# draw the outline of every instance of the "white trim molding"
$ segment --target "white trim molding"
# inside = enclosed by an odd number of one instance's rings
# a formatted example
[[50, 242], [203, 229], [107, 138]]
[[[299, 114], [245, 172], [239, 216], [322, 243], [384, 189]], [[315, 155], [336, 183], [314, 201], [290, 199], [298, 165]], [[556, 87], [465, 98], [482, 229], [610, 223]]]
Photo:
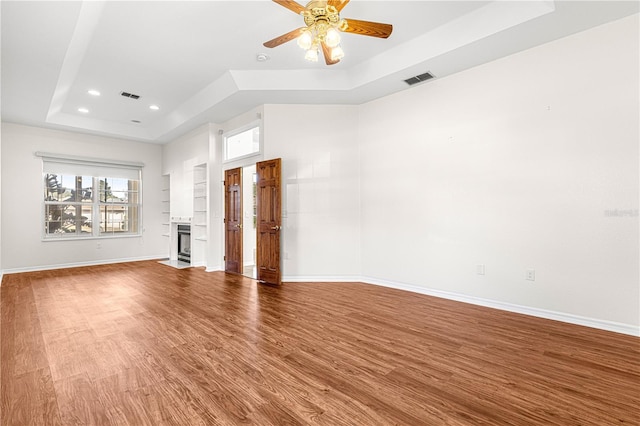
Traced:
[[311, 283], [322, 282], [355, 282], [392, 288], [435, 297], [467, 303], [501, 310], [583, 326], [640, 337], [640, 326], [592, 318], [561, 312], [503, 302], [456, 293], [422, 287], [404, 283], [395, 282], [369, 277], [342, 276], [287, 276], [282, 278], [283, 282]]
[[282, 276], [282, 282], [294, 282], [298, 283], [311, 282], [315, 283], [320, 282], [359, 282], [357, 283], [363, 282], [362, 277], [358, 276]]
[[431, 296], [467, 303], [501, 310], [578, 325], [640, 337], [640, 326], [592, 318], [561, 312], [503, 302], [439, 290], [426, 288], [409, 284], [393, 282], [369, 277], [362, 277], [362, 282], [369, 284], [398, 289]]
[[9, 274], [50, 270], [72, 268], [78, 267], [93, 266], [111, 264], [132, 262], [152, 260], [166, 259], [166, 254], [160, 254], [158, 255], [141, 257], [114, 259], [100, 260], [83, 262], [69, 263], [65, 264], [47, 265], [19, 268], [6, 269], [1, 272], [5, 275]]

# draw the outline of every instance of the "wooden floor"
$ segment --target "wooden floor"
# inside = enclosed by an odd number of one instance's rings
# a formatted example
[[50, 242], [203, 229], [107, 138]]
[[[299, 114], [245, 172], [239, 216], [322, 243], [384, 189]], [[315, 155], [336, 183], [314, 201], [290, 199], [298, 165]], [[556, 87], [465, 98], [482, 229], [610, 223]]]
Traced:
[[179, 270], [150, 261], [4, 276], [1, 291], [1, 422], [2, 426], [47, 424], [124, 425], [397, 425], [638, 425], [640, 421], [640, 338], [549, 321], [370, 285], [345, 283], [290, 283], [276, 289], [241, 277], [192, 269]]

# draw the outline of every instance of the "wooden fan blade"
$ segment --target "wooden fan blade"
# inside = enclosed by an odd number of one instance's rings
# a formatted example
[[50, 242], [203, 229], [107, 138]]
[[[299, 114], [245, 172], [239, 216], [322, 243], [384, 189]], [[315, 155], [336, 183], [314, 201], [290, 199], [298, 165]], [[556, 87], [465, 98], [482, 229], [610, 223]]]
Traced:
[[327, 5], [332, 6], [334, 6], [337, 10], [339, 12], [348, 4], [350, 0], [328, 0]]
[[297, 14], [299, 14], [306, 9], [306, 8], [295, 1], [285, 0], [272, 0], [276, 3], [292, 11]]
[[302, 32], [305, 28], [298, 28], [264, 43], [263, 42], [264, 47], [273, 48], [290, 41], [295, 39], [300, 36]]
[[347, 25], [348, 25], [344, 32], [350, 33], [381, 38], [388, 38], [391, 33], [393, 28], [392, 25], [374, 22], [364, 21], [352, 19], [346, 19]]
[[337, 63], [340, 62], [340, 59], [336, 60], [332, 60], [331, 57], [331, 49], [323, 42], [322, 41], [321, 45], [324, 58], [327, 65], [332, 65]]

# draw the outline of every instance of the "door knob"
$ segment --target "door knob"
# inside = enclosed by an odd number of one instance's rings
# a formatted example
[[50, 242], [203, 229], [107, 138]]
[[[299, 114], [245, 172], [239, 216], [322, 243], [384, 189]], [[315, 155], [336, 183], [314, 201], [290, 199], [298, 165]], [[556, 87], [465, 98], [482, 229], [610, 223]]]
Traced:
[[282, 227], [275, 225], [277, 226], [275, 226], [270, 229], [275, 230], [280, 230], [281, 228]]

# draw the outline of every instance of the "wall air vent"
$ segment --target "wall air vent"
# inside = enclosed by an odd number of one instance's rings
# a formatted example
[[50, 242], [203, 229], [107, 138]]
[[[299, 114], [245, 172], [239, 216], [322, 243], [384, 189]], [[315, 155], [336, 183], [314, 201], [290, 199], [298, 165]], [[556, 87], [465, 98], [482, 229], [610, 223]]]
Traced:
[[138, 99], [141, 97], [138, 95], [126, 92], [122, 91], [124, 92], [121, 92], [121, 95], [128, 98], [134, 99]]
[[409, 85], [413, 85], [431, 79], [435, 78], [434, 77], [430, 72], [427, 72], [410, 78], [403, 81]]

